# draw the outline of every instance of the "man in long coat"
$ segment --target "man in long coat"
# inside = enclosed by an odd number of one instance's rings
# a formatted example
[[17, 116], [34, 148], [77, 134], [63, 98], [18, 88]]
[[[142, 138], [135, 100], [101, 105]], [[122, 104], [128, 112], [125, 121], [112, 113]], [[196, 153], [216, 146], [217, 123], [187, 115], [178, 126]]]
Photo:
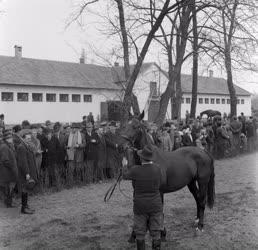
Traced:
[[231, 130], [233, 134], [233, 139], [232, 152], [233, 156], [237, 155], [239, 153], [240, 147], [240, 136], [242, 129], [242, 124], [239, 120], [238, 122], [236, 115], [235, 117], [234, 115], [233, 120], [230, 124]]
[[111, 121], [108, 127], [108, 130], [104, 136], [105, 138], [107, 149], [107, 178], [113, 178], [114, 176], [118, 171], [121, 165], [121, 158], [118, 152], [119, 139], [117, 134], [116, 133], [116, 123]]
[[91, 173], [92, 177], [92, 181], [95, 182], [99, 181], [100, 179], [98, 163], [98, 146], [100, 142], [99, 136], [98, 135], [93, 129], [93, 124], [90, 122], [89, 121], [86, 125], [85, 141], [86, 141], [85, 155], [86, 163], [86, 167], [90, 175]]
[[31, 180], [33, 180], [37, 183], [38, 179], [38, 175], [35, 156], [33, 150], [30, 146], [31, 138], [31, 131], [27, 129], [25, 130], [21, 130], [16, 137], [14, 142], [16, 151], [17, 163], [19, 175], [19, 182], [18, 186], [21, 192], [22, 204], [21, 213], [28, 214], [33, 214], [35, 211], [28, 206], [28, 192], [30, 192], [27, 187], [27, 183]]
[[1, 188], [4, 192], [4, 201], [7, 207], [12, 207], [12, 202], [11, 187], [10, 187], [12, 183], [15, 184], [18, 180], [18, 170], [16, 161], [15, 150], [13, 145], [7, 137], [7, 132], [5, 132], [5, 142], [3, 139], [3, 135], [1, 131], [0, 133], [0, 186]]

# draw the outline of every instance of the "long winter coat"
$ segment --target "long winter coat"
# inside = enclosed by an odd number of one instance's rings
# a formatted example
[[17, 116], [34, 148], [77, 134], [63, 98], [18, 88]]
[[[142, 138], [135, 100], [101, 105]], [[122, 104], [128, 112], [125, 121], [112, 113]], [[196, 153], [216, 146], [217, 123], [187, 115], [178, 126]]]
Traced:
[[15, 153], [14, 149], [10, 146], [2, 141], [0, 141], [0, 186], [5, 186], [5, 184], [12, 182], [17, 182], [18, 180], [18, 171]]
[[[100, 140], [98, 134], [95, 132], [93, 130], [90, 136], [86, 131], [85, 136], [86, 145], [85, 152], [85, 159], [88, 160], [97, 160], [98, 158], [98, 146], [100, 142]], [[92, 141], [95, 140], [95, 142]]]
[[116, 147], [116, 145], [119, 142], [118, 135], [111, 133], [113, 132], [108, 131], [104, 136], [105, 138], [107, 149], [107, 168], [118, 170], [121, 164], [121, 160], [120, 156]]
[[36, 161], [35, 156], [33, 152], [28, 145], [26, 147], [24, 143], [20, 142], [17, 143], [15, 147], [16, 148], [17, 166], [18, 166], [19, 178], [20, 183], [23, 184], [26, 182], [26, 174], [29, 174], [31, 178], [35, 180], [37, 183], [38, 179], [38, 173], [36, 165]]

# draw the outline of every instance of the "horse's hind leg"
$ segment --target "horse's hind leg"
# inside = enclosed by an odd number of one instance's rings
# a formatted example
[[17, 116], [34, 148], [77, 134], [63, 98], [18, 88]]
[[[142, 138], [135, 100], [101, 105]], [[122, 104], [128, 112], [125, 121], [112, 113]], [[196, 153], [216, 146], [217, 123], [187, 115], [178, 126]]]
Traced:
[[[162, 224], [161, 237], [161, 241], [164, 242], [166, 241], [166, 229], [164, 225], [164, 211], [163, 213]], [[164, 194], [162, 193], [160, 193], [161, 197], [162, 205], [164, 208]]]
[[197, 210], [196, 223], [198, 223], [200, 218], [200, 212], [199, 197], [199, 191], [196, 185], [196, 181], [194, 180], [193, 180], [188, 184], [188, 188], [189, 190], [192, 194], [196, 202]]
[[199, 215], [198, 229], [201, 230], [203, 229], [204, 221], [204, 214], [206, 202], [207, 190], [208, 186], [207, 183], [198, 182], [199, 186], [199, 213], [200, 217]]

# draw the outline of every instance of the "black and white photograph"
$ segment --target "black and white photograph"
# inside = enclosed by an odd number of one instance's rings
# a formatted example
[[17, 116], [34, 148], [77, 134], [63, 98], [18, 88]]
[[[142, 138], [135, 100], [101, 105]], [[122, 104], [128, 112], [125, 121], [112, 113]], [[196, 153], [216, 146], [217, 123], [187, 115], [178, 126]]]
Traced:
[[217, 250], [258, 250], [258, 0], [0, 0], [0, 250]]

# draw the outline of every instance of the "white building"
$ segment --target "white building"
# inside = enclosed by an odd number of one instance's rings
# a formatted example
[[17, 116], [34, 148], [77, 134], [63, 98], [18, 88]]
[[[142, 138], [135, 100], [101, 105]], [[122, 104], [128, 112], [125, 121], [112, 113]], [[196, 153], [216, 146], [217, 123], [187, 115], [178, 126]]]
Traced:
[[[168, 74], [164, 71], [155, 63], [145, 63], [143, 66], [135, 84], [134, 91], [138, 98], [139, 105], [141, 110], [145, 109], [145, 111], [149, 120], [153, 120], [158, 111], [158, 106], [160, 98], [160, 94], [163, 93], [166, 88], [168, 81]], [[214, 77], [211, 70], [209, 77], [198, 76], [198, 91], [196, 113], [197, 116], [203, 111], [209, 109], [218, 110], [223, 114], [225, 113], [230, 114], [230, 98], [226, 80], [222, 78]], [[181, 76], [182, 95], [181, 114], [181, 118], [184, 118], [187, 109], [190, 113], [192, 86], [192, 76], [183, 74]], [[238, 102], [237, 107], [237, 115], [240, 115], [242, 111], [247, 116], [251, 116], [251, 93], [235, 85], [234, 85], [236, 92]], [[171, 105], [169, 102], [166, 118], [171, 119]], [[151, 92], [155, 94], [150, 99]], [[153, 101], [148, 105], [149, 100]]]
[[[47, 120], [65, 122], [76, 122], [82, 120], [82, 116], [92, 112], [95, 118], [107, 116], [108, 110], [107, 101], [122, 101], [122, 86], [125, 82], [125, 80], [123, 68], [116, 64], [114, 67], [106, 67], [89, 64], [84, 64], [84, 59], [80, 58], [80, 63], [73, 63], [34, 59], [22, 58], [22, 47], [15, 46], [15, 57], [0, 56], [0, 113], [4, 113], [6, 123], [20, 123], [26, 119], [33, 123], [40, 123]], [[165, 91], [168, 81], [168, 75], [155, 63], [144, 63], [137, 79], [133, 90], [138, 99], [140, 110], [145, 110], [146, 114], [145, 118], [149, 120], [154, 120], [159, 107], [160, 94]], [[226, 80], [221, 78], [216, 78], [211, 75], [208, 77], [199, 77], [198, 86], [198, 101], [196, 115], [207, 109], [214, 109], [224, 113], [230, 113], [229, 96]], [[237, 86], [235, 86], [238, 102], [237, 108], [238, 116], [242, 111], [246, 115], [251, 115], [251, 94]], [[192, 80], [190, 75], [182, 75], [182, 85], [183, 97], [181, 111], [181, 116], [184, 117], [186, 110], [190, 111], [191, 97], [191, 90]], [[166, 116], [167, 119], [171, 119], [171, 104], [169, 103]]]
[[23, 58], [21, 54], [21, 47], [15, 46], [15, 57], [0, 56], [0, 113], [4, 113], [6, 123], [20, 123], [26, 119], [33, 123], [43, 122], [47, 120], [65, 122], [74, 122], [81, 121], [83, 115], [88, 115], [91, 111], [95, 118], [101, 113], [101, 104], [109, 100], [120, 100], [121, 89], [114, 83], [112, 73], [110, 68], [93, 65], [85, 65], [81, 59], [81, 63], [72, 63], [53, 61]]

